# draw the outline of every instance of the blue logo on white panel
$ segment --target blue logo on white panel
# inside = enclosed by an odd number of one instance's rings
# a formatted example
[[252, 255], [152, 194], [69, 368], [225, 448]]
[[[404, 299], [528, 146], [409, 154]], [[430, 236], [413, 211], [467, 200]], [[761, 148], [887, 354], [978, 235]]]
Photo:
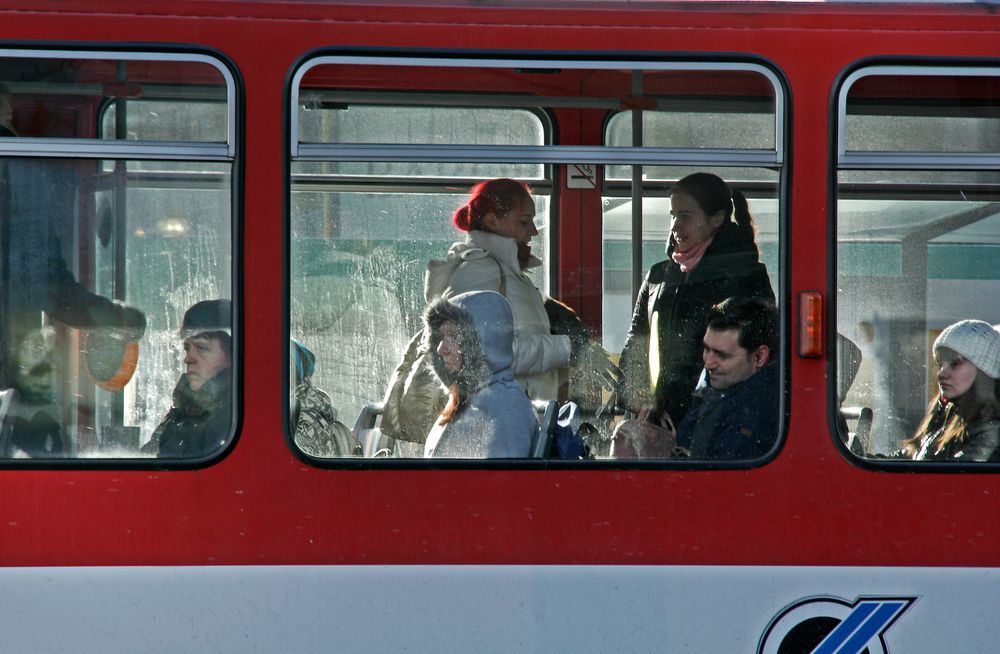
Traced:
[[853, 604], [840, 598], [821, 597], [801, 600], [786, 608], [771, 621], [760, 642], [757, 654], [889, 654], [883, 635], [914, 601], [914, 597], [880, 598], [858, 598]]

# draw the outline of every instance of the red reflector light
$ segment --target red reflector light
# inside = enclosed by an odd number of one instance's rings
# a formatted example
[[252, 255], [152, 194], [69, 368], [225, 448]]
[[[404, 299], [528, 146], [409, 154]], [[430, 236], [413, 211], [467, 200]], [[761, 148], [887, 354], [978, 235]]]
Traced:
[[820, 292], [807, 291], [799, 294], [799, 326], [798, 349], [799, 356], [808, 358], [821, 357], [823, 353], [823, 315], [822, 296]]

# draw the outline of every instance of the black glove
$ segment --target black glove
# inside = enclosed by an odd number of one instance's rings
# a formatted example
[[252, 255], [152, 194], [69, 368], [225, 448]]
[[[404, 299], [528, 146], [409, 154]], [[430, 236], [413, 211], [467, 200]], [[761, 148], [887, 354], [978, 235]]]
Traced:
[[127, 341], [139, 341], [143, 337], [146, 327], [146, 315], [138, 309], [127, 305], [117, 300], [111, 301], [98, 297], [89, 309], [88, 321], [68, 323], [82, 329], [110, 329], [124, 336]]
[[545, 297], [544, 305], [550, 324], [550, 330], [552, 334], [569, 336], [571, 344], [571, 365], [575, 366], [590, 339], [590, 334], [576, 312], [567, 305], [551, 297]]
[[146, 326], [146, 317], [143, 312], [133, 307], [122, 306], [122, 323], [120, 329], [126, 336], [129, 340], [136, 341], [141, 340], [145, 332]]

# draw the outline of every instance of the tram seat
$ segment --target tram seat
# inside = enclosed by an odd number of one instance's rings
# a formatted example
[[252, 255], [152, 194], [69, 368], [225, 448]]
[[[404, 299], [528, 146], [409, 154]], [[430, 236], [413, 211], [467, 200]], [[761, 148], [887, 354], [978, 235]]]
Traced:
[[860, 348], [852, 341], [838, 332], [837, 337], [837, 351], [838, 355], [837, 370], [838, 401], [842, 404], [845, 400], [848, 393], [858, 373], [863, 358]]
[[[382, 434], [379, 425], [384, 406], [383, 402], [372, 402], [363, 407], [353, 429], [355, 436], [362, 445], [364, 457], [384, 456], [386, 450], [391, 451], [392, 444], [388, 438]], [[544, 458], [548, 456], [557, 419], [559, 406], [557, 401], [532, 401], [533, 406], [540, 416], [539, 429], [531, 442], [529, 456], [533, 458]]]
[[353, 433], [362, 446], [363, 451], [362, 456], [368, 458], [384, 456], [391, 452], [392, 446], [391, 439], [383, 435], [379, 426], [384, 407], [383, 402], [372, 402], [363, 407], [353, 429]]
[[537, 400], [532, 402], [535, 409], [541, 416], [539, 423], [539, 429], [532, 441], [529, 456], [533, 458], [544, 458], [548, 456], [557, 419], [559, 405], [555, 400], [546, 402]]
[[[856, 454], [863, 456], [866, 452], [873, 419], [873, 410], [868, 407], [845, 407], [843, 404], [860, 368], [862, 360], [862, 354], [860, 348], [852, 341], [838, 332], [837, 336], [838, 346], [838, 361], [837, 372], [839, 416], [839, 423], [841, 435], [849, 449]], [[847, 420], [857, 420], [854, 431], [849, 430]]]
[[[873, 418], [873, 410], [868, 407], [841, 407], [839, 414], [843, 427], [843, 433], [846, 434], [845, 441], [849, 449], [854, 453], [862, 456], [866, 454]], [[854, 431], [848, 431], [846, 420], [857, 420]]]

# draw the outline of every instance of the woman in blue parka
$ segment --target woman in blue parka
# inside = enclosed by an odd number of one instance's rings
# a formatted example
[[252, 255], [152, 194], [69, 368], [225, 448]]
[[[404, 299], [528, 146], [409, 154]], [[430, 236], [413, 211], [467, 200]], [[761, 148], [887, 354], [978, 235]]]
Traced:
[[435, 373], [448, 391], [448, 402], [429, 434], [425, 444], [425, 457], [476, 458], [501, 458], [527, 457], [538, 427], [535, 411], [524, 389], [514, 380], [512, 372], [514, 334], [512, 312], [508, 300], [498, 293], [490, 291], [473, 291], [433, 302], [424, 313], [425, 332], [429, 337], [425, 347], [431, 357]]

